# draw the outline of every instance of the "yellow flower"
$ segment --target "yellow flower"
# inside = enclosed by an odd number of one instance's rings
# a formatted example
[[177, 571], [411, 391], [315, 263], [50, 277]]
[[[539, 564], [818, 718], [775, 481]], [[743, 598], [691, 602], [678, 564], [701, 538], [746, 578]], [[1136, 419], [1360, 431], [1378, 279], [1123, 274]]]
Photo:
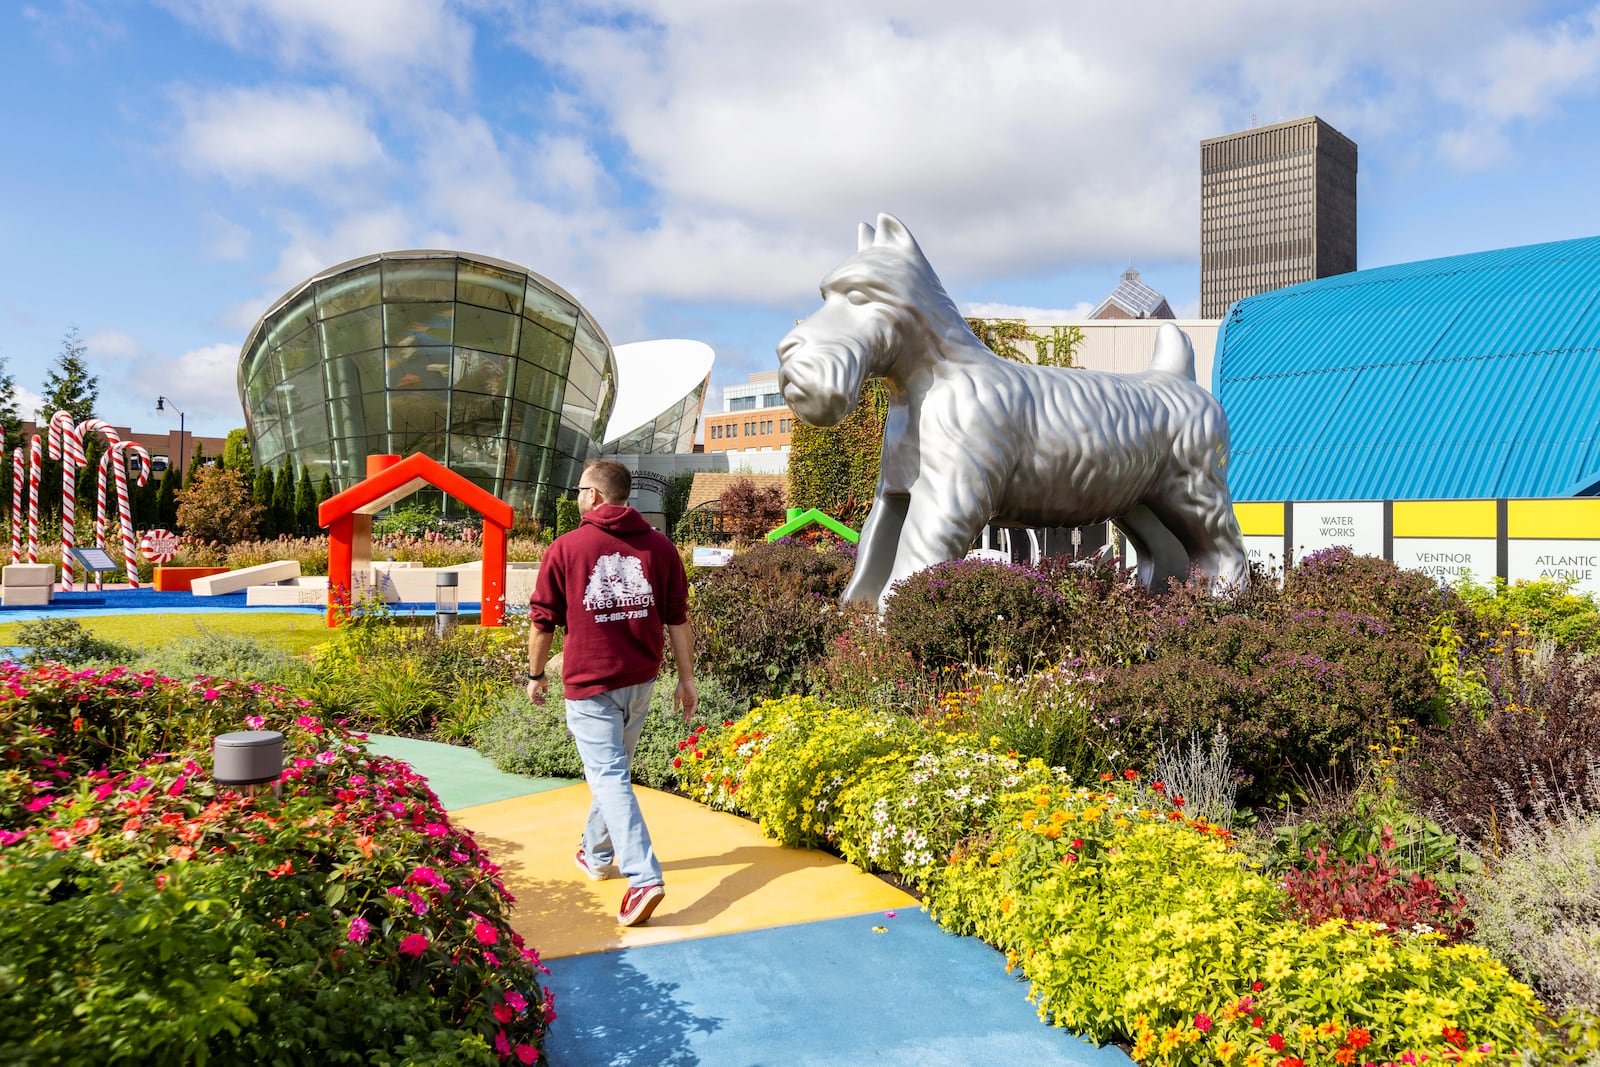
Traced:
[[1263, 1067], [1264, 1061], [1262, 1056], [1258, 1053], [1250, 1053], [1243, 1058], [1243, 1067]]
[[1420, 1007], [1427, 1003], [1427, 996], [1417, 989], [1407, 989], [1402, 995], [1402, 1000], [1405, 1005], [1409, 1007]]
[[1216, 1054], [1221, 1061], [1225, 1063], [1229, 1062], [1237, 1052], [1237, 1048], [1232, 1042], [1224, 1041], [1217, 1046], [1215, 1050]]

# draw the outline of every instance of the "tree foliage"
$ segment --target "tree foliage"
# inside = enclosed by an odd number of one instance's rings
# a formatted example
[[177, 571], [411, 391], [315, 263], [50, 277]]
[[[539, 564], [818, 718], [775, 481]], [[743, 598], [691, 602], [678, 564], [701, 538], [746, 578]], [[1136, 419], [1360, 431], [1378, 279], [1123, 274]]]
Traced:
[[74, 326], [63, 338], [61, 351], [45, 379], [42, 394], [42, 404], [37, 413], [37, 423], [46, 425], [55, 412], [64, 410], [71, 414], [75, 422], [82, 422], [94, 417], [98, 396], [98, 377], [90, 374], [85, 356], [87, 349]]
[[0, 355], [0, 429], [8, 446], [13, 446], [18, 440], [22, 420], [14, 375], [9, 372], [6, 358]]
[[233, 542], [253, 539], [256, 535], [263, 509], [253, 498], [250, 486], [241, 472], [215, 467], [204, 467], [195, 474], [191, 483], [178, 493], [177, 521], [180, 528], [190, 536], [209, 541]]
[[719, 503], [725, 523], [734, 536], [751, 541], [757, 540], [783, 523], [786, 516], [786, 505], [783, 493], [774, 486], [760, 486], [752, 478], [744, 477], [732, 481], [719, 496]]
[[836, 426], [822, 429], [796, 420], [792, 434], [789, 470], [789, 501], [791, 506], [803, 509], [815, 508], [857, 529], [868, 514], [877, 484], [884, 426], [888, 409], [888, 394], [882, 380], [869, 380], [854, 411]]
[[235, 470], [250, 474], [253, 470], [254, 465], [247, 431], [241, 427], [228, 431], [221, 460], [222, 466], [231, 470]]
[[1019, 320], [968, 318], [966, 322], [977, 338], [1000, 357], [1016, 362], [1067, 368], [1076, 367], [1075, 356], [1084, 339], [1081, 330], [1075, 326], [1053, 326], [1046, 332], [1041, 332]]

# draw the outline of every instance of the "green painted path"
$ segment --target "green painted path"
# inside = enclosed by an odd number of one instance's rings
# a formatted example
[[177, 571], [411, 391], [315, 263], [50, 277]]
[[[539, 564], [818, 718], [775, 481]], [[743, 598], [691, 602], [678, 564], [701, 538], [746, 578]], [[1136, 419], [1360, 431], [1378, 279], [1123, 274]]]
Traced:
[[488, 759], [471, 748], [391, 736], [372, 734], [365, 745], [372, 752], [404, 761], [424, 775], [445, 809], [450, 811], [533, 794], [573, 784], [573, 780], [529, 777], [502, 772]]

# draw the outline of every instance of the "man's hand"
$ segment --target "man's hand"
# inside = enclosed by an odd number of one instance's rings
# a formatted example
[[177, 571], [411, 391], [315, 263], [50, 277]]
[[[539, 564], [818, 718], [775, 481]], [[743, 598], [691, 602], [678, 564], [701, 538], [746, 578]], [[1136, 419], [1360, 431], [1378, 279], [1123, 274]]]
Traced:
[[692, 676], [680, 676], [674, 695], [674, 708], [680, 712], [685, 723], [690, 723], [697, 708], [698, 698], [697, 692]]
[[549, 682], [547, 677], [543, 677], [537, 680], [530, 679], [527, 684], [527, 696], [532, 703], [541, 706], [545, 704]]

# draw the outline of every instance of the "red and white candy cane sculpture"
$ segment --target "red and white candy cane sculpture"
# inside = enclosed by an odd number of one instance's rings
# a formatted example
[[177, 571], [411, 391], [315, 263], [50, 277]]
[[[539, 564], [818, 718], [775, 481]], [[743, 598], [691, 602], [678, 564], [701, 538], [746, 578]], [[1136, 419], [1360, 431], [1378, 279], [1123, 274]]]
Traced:
[[135, 589], [139, 589], [138, 560], [135, 550], [136, 538], [132, 519], [126, 467], [126, 453], [131, 452], [140, 460], [137, 485], [142, 486], [148, 481], [151, 466], [148, 452], [142, 445], [132, 441], [117, 441], [107, 450], [112, 460], [122, 537], [122, 548], [126, 574], [129, 585]]
[[23, 498], [23, 483], [26, 476], [24, 469], [25, 454], [20, 446], [12, 450], [13, 474], [13, 484], [11, 518], [10, 563], [21, 562], [22, 534], [24, 519], [22, 504]]
[[39, 498], [43, 456], [39, 434], [33, 434], [30, 440], [29, 460], [30, 464], [27, 545], [27, 560], [29, 564], [36, 564], [38, 554]]
[[75, 470], [85, 464], [86, 460], [81, 437], [70, 413], [58, 410], [52, 417], [48, 426], [48, 450], [50, 458], [60, 460], [62, 468], [61, 565], [63, 591], [73, 591], [72, 551], [75, 541]]

